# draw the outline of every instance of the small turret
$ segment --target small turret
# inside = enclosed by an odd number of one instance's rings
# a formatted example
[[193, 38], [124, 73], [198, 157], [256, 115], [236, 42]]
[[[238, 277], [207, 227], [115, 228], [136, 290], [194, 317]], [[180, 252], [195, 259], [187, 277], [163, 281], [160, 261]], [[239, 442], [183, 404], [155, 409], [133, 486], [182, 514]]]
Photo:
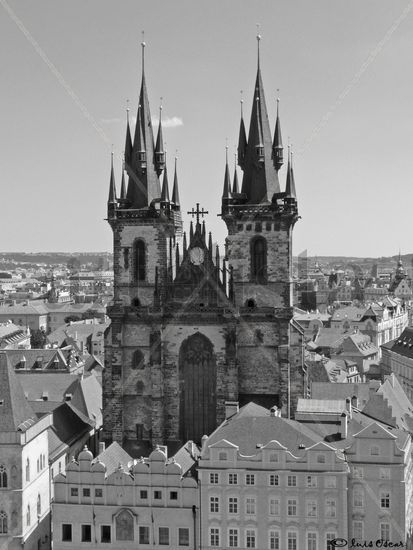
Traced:
[[245, 126], [243, 118], [243, 99], [241, 99], [241, 116], [239, 134], [238, 146], [237, 150], [238, 154], [238, 164], [242, 170], [244, 170], [245, 164], [245, 158], [248, 144], [246, 134]]
[[232, 192], [234, 194], [239, 194], [239, 187], [237, 171], [236, 164], [236, 154], [235, 154], [234, 173], [233, 181]]
[[278, 173], [284, 162], [283, 157], [283, 149], [281, 132], [281, 128], [279, 114], [279, 98], [277, 98], [277, 115], [274, 136], [272, 151], [272, 155], [274, 166]]
[[125, 137], [125, 151], [124, 156], [125, 168], [128, 173], [129, 169], [129, 168], [131, 164], [132, 154], [132, 143], [130, 127], [129, 118], [129, 103], [128, 106], [126, 110], [127, 112], [126, 139]]
[[136, 124], [135, 137], [135, 141], [137, 144], [136, 148], [137, 150], [137, 165], [140, 171], [145, 171], [147, 166], [147, 161], [145, 143], [144, 135], [142, 126], [141, 105], [138, 105], [138, 112]]
[[165, 165], [162, 188], [161, 197], [161, 205], [162, 207], [169, 206], [170, 202], [169, 191], [168, 178], [167, 169], [166, 165]]
[[230, 198], [231, 187], [230, 174], [228, 164], [228, 145], [226, 148], [226, 162], [225, 169], [224, 182], [222, 199], [224, 203], [224, 201]]
[[158, 175], [159, 176], [165, 167], [165, 153], [163, 147], [162, 121], [162, 105], [160, 105], [159, 112], [159, 122], [157, 138], [155, 149], [155, 168]]
[[175, 162], [174, 179], [172, 197], [172, 202], [175, 208], [179, 210], [180, 208], [179, 190], [178, 187], [177, 166], [177, 157], [175, 157]]
[[111, 154], [111, 164], [110, 183], [109, 187], [108, 206], [108, 210], [112, 210], [116, 209], [116, 190], [114, 173], [113, 160], [113, 151]]
[[287, 173], [286, 186], [286, 197], [290, 199], [297, 199], [296, 192], [294, 175], [293, 168], [293, 155], [289, 146], [288, 159]]

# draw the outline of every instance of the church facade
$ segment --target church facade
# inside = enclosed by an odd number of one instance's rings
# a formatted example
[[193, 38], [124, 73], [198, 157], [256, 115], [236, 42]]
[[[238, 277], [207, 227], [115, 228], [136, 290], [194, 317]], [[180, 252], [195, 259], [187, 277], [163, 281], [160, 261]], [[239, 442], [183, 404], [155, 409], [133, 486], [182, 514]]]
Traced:
[[227, 403], [243, 405], [252, 401], [269, 408], [276, 405], [285, 417], [293, 417], [297, 400], [305, 395], [306, 381], [303, 357], [303, 336], [301, 328], [292, 320], [292, 230], [298, 218], [297, 201], [292, 160], [289, 153], [285, 191], [281, 191], [278, 174], [284, 160], [278, 111], [273, 138], [269, 123], [259, 61], [248, 135], [241, 112], [237, 162], [244, 173], [240, 186], [236, 170], [232, 181], [226, 161], [221, 213], [228, 230], [224, 251], [214, 247], [211, 233], [207, 233], [203, 208], [193, 208], [189, 232], [183, 232], [176, 162], [171, 195], [163, 143], [161, 116], [155, 139], [150, 112], [144, 67], [144, 47], [142, 43], [142, 79], [134, 135], [127, 120], [124, 169], [119, 195], [116, 189], [112, 159], [107, 218], [114, 236], [114, 302], [108, 309], [111, 325], [105, 336], [105, 368], [103, 380], [104, 439], [125, 445], [132, 456], [158, 444], [178, 445], [190, 439], [200, 444], [203, 434], [209, 434], [224, 420]]

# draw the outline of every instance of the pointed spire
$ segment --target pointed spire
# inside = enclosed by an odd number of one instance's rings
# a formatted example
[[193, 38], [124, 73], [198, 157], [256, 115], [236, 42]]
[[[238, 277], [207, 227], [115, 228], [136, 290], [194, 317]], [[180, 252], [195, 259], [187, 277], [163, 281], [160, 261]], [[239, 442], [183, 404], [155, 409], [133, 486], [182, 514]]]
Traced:
[[120, 198], [122, 201], [126, 200], [126, 194], [125, 175], [125, 171], [123, 168], [122, 172], [121, 189]]
[[127, 107], [126, 111], [127, 115], [126, 136], [125, 141], [125, 151], [124, 155], [125, 161], [125, 168], [128, 172], [131, 162], [132, 158], [132, 143], [130, 127], [129, 118], [129, 100], [127, 100]]
[[177, 166], [177, 157], [175, 157], [175, 164], [174, 179], [172, 197], [172, 201], [176, 207], [180, 208], [179, 190], [178, 187]]
[[288, 149], [288, 162], [287, 169], [286, 190], [286, 194], [287, 198], [292, 198], [296, 199], [296, 193], [294, 176], [293, 167], [293, 155], [291, 150], [291, 146], [289, 144]]
[[113, 158], [114, 154], [112, 150], [111, 157], [111, 167], [110, 180], [110, 184], [108, 202], [110, 204], [116, 204], [116, 193], [115, 180], [113, 162]]
[[168, 179], [167, 168], [165, 164], [164, 174], [163, 175], [163, 180], [161, 196], [161, 202], [164, 203], [168, 203], [168, 205], [170, 201], [169, 194], [169, 190]]
[[206, 229], [205, 220], [202, 220], [202, 233], [201, 233], [203, 241], [206, 242]]
[[[162, 171], [165, 167], [165, 154], [163, 146], [162, 122], [162, 104], [161, 102], [159, 109], [159, 121], [157, 139], [155, 149], [155, 166], [158, 176], [160, 175]], [[161, 100], [162, 101], [162, 97]]]
[[184, 232], [183, 237], [183, 257], [185, 257], [187, 252], [187, 237], [186, 232]]
[[208, 246], [209, 256], [212, 261], [213, 247], [212, 238], [212, 234], [210, 230], [209, 232], [208, 242]]
[[239, 194], [239, 187], [237, 171], [236, 164], [237, 166], [237, 155], [235, 154], [234, 173], [233, 182], [232, 193], [235, 194]]
[[216, 244], [215, 255], [215, 264], [217, 269], [219, 269], [220, 265], [220, 261], [219, 246], [220, 245]]
[[277, 173], [283, 164], [283, 149], [281, 132], [281, 128], [279, 114], [279, 98], [277, 98], [277, 113], [275, 129], [274, 133], [273, 148], [273, 160], [274, 166], [277, 171]]
[[228, 199], [230, 195], [231, 185], [229, 169], [228, 164], [228, 146], [226, 146], [226, 160], [225, 171], [224, 182], [222, 199]]
[[175, 257], [176, 271], [178, 270], [180, 263], [180, 256], [179, 247], [179, 243], [177, 243], [175, 249]]
[[191, 243], [193, 239], [194, 233], [193, 223], [191, 219], [190, 226], [190, 243]]
[[247, 149], [247, 144], [248, 146], [245, 127], [243, 116], [243, 105], [242, 90], [241, 92], [241, 98], [240, 102], [241, 106], [241, 116], [239, 133], [238, 146], [237, 150], [238, 154], [238, 164], [242, 170], [244, 170], [245, 162], [245, 157]]
[[264, 147], [262, 129], [260, 115], [259, 103], [260, 99], [257, 93], [256, 100], [256, 124], [257, 130], [256, 141], [255, 145], [256, 155], [258, 162], [263, 163], [265, 159], [264, 154]]

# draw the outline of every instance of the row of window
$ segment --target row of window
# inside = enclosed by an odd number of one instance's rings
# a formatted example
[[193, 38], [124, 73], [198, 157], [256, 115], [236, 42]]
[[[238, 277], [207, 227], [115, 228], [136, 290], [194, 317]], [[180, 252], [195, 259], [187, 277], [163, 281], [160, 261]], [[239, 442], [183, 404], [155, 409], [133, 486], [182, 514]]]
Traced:
[[[364, 479], [364, 468], [359, 466], [354, 466], [352, 470], [353, 478], [358, 479]], [[391, 475], [391, 473], [390, 468], [385, 467], [381, 467], [380, 469], [379, 467], [379, 479], [386, 480], [390, 479]]]
[[[7, 468], [2, 464], [0, 464], [0, 488], [8, 488], [8, 475]], [[41, 472], [46, 466], [46, 456], [42, 452], [37, 459], [36, 465], [37, 473]], [[31, 478], [30, 460], [31, 459], [27, 458], [26, 463], [26, 467], [25, 474], [26, 482], [29, 482]]]
[[[361, 487], [355, 487], [353, 491], [353, 508], [364, 508], [365, 504], [365, 490]], [[381, 509], [390, 509], [391, 503], [391, 498], [389, 490], [381, 490], [379, 493], [379, 501]]]
[[[354, 520], [353, 523], [353, 538], [357, 541], [364, 541], [364, 522], [360, 520]], [[390, 523], [386, 522], [381, 522], [379, 526], [380, 532], [380, 539], [384, 541], [389, 541], [391, 538], [391, 528]]]
[[[318, 550], [319, 533], [307, 531], [305, 539], [305, 546], [299, 546], [299, 536], [297, 531], [293, 530], [287, 531], [284, 539], [285, 543], [283, 545], [283, 538], [279, 530], [273, 529], [268, 530], [268, 544], [267, 548], [270, 550], [299, 550]], [[240, 529], [236, 528], [228, 528], [225, 542], [225, 537], [221, 537], [221, 531], [219, 527], [211, 527], [209, 531], [209, 543], [211, 547], [218, 547], [224, 545], [233, 548], [241, 547], [248, 548], [257, 548], [257, 531], [251, 527], [244, 530], [244, 535], [242, 540]], [[327, 532], [325, 535], [325, 549], [330, 550], [329, 542], [337, 537], [336, 532]]]
[[[337, 517], [337, 501], [332, 498], [326, 498], [324, 502], [324, 517], [333, 518]], [[286, 503], [285, 512], [287, 516], [299, 516], [299, 500], [295, 498], [287, 498]], [[256, 515], [257, 505], [256, 498], [247, 496], [244, 500], [244, 513], [247, 515]], [[318, 507], [318, 502], [315, 500], [307, 500], [305, 504], [306, 517], [317, 517], [319, 512]], [[227, 509], [229, 514], [238, 514], [240, 510], [239, 504], [240, 500], [238, 497], [230, 496], [227, 502]], [[280, 498], [269, 498], [268, 511], [269, 515], [276, 516], [280, 515]], [[221, 512], [220, 500], [220, 496], [210, 496], [209, 501], [209, 512], [214, 514]], [[388, 508], [390, 505], [390, 500], [388, 500]]]
[[[0, 509], [0, 534], [4, 534], [8, 533], [8, 516], [6, 512]], [[30, 526], [32, 521], [32, 517], [30, 504], [28, 504], [26, 510], [26, 526]], [[37, 513], [37, 517], [41, 517], [42, 510], [41, 499], [40, 494], [38, 494], [36, 508]]]
[[[163, 490], [154, 490], [152, 494], [154, 500], [163, 500]], [[82, 487], [82, 496], [86, 498], [90, 498], [92, 496], [91, 487]], [[147, 500], [149, 496], [149, 491], [145, 489], [146, 490], [139, 490], [139, 498], [142, 500]], [[79, 497], [79, 487], [70, 487], [70, 497]], [[178, 491], [169, 491], [169, 499], [172, 501], [178, 501]], [[103, 488], [94, 488], [94, 497], [99, 498], [103, 497]]]
[[[283, 480], [283, 476], [278, 474], [269, 474], [267, 482], [269, 486], [281, 486]], [[319, 477], [312, 475], [306, 475], [304, 482], [306, 487], [311, 488], [317, 488]], [[286, 475], [285, 484], [288, 487], [297, 487], [300, 481], [297, 475]], [[237, 473], [227, 473], [227, 483], [230, 485], [238, 485], [241, 480], [241, 476]], [[324, 488], [336, 488], [336, 476], [323, 476], [324, 484]], [[244, 479], [245, 485], [256, 485], [256, 474], [245, 474]], [[220, 474], [217, 472], [211, 472], [209, 475], [209, 483], [215, 485], [220, 483]]]
[[[156, 529], [141, 525], [138, 528], [138, 544], [168, 545], [172, 543], [173, 530], [168, 527], [159, 527]], [[96, 535], [100, 534], [100, 542], [105, 543], [110, 543], [114, 540], [121, 541], [129, 541], [134, 540], [134, 529], [125, 529], [121, 522], [116, 524], [114, 531], [111, 525], [100, 525], [100, 527], [95, 528], [97, 532]], [[189, 528], [182, 527], [178, 527], [176, 533], [176, 538], [178, 546], [189, 546], [190, 540]], [[80, 542], [92, 542], [92, 524], [80, 524]], [[62, 541], [69, 542], [73, 541], [74, 530], [72, 524], [62, 524]]]

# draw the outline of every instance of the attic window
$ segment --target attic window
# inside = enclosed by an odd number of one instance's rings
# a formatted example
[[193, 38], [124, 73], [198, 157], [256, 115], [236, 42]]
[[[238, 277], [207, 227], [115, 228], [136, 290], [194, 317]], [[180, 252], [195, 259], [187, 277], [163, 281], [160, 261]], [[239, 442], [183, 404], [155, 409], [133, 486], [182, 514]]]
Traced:
[[43, 392], [42, 396], [42, 400], [44, 401], [48, 401], [48, 392]]
[[66, 395], [65, 393], [65, 401], [71, 401], [72, 399], [72, 395], [71, 393], [67, 393]]
[[3, 406], [4, 405], [4, 401], [2, 398], [0, 401], [0, 406]]

